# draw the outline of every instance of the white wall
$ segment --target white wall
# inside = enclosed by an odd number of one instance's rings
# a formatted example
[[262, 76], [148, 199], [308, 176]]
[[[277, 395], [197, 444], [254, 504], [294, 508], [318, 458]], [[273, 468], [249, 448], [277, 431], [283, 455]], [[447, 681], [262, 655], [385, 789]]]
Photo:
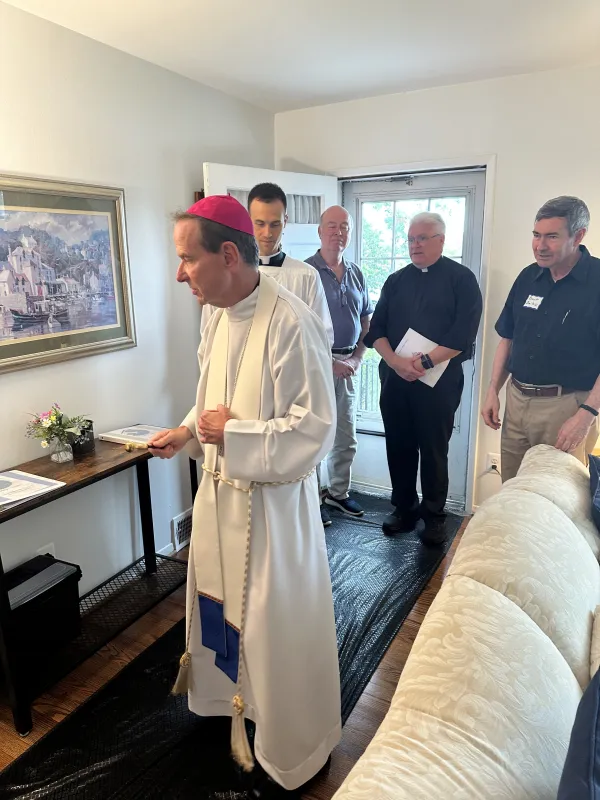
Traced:
[[[0, 376], [0, 470], [43, 454], [39, 445], [23, 437], [28, 412], [45, 410], [55, 400], [69, 413], [85, 413], [94, 419], [97, 431], [142, 421], [162, 425], [178, 424], [193, 402], [197, 377], [198, 310], [189, 293], [175, 282], [176, 261], [170, 238], [169, 213], [192, 204], [194, 191], [202, 187], [202, 162], [212, 161], [270, 168], [273, 164], [273, 115], [0, 3], [3, 72], [0, 135], [0, 171], [125, 188], [129, 249], [138, 346], [133, 349]], [[141, 554], [141, 536], [137, 519], [134, 476], [130, 471], [76, 493], [0, 527], [0, 548], [6, 568], [24, 560], [47, 542], [55, 542], [57, 556], [80, 563], [85, 574], [80, 589], [87, 590]], [[180, 463], [150, 462], [157, 549], [167, 546], [170, 540], [169, 519], [190, 505], [187, 461], [181, 457]]]
[[[560, 194], [580, 195], [591, 208], [592, 226], [586, 244], [596, 255], [600, 254], [600, 165], [600, 65], [514, 77], [344, 103], [275, 115], [275, 151], [277, 168], [321, 172], [395, 164], [465, 158], [469, 161], [483, 154], [497, 155], [493, 221], [484, 324], [483, 385], [487, 384], [497, 340], [493, 327], [515, 275], [532, 260], [530, 233], [535, 213], [543, 201]], [[483, 476], [486, 452], [499, 452], [499, 435], [479, 424], [475, 498], [477, 504], [499, 486], [496, 476]]]

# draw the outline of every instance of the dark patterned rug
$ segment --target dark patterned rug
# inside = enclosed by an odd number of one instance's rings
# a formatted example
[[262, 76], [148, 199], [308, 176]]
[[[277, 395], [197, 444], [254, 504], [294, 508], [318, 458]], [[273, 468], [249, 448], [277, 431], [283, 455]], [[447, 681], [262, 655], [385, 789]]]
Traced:
[[[229, 757], [230, 720], [198, 718], [187, 710], [187, 699], [170, 694], [186, 632], [183, 620], [126, 667], [101, 690], [0, 774], [0, 798], [107, 800], [253, 800], [256, 775], [243, 774]], [[336, 616], [342, 691], [342, 717], [346, 720], [405, 619], [451, 545], [463, 519], [455, 515], [448, 515], [448, 540], [443, 546], [425, 547], [415, 532], [392, 537], [382, 535], [381, 520], [391, 510], [388, 501], [375, 495], [354, 495], [366, 510], [365, 518], [350, 519], [332, 509], [333, 524], [326, 530]], [[290, 798], [297, 795], [272, 787], [272, 797]]]

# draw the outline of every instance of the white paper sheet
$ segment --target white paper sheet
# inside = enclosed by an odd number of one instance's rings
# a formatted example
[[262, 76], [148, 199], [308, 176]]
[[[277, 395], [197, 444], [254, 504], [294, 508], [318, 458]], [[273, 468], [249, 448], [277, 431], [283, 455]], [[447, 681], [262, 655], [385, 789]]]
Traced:
[[[419, 353], [424, 354], [428, 354], [439, 345], [428, 339], [412, 329], [410, 327], [395, 351], [400, 357], [413, 359]], [[427, 385], [431, 387], [435, 386], [446, 369], [449, 363], [448, 360], [436, 365], [425, 373], [419, 380]]]
[[0, 511], [17, 504], [65, 485], [63, 482], [31, 474], [17, 470], [11, 470], [0, 473]]

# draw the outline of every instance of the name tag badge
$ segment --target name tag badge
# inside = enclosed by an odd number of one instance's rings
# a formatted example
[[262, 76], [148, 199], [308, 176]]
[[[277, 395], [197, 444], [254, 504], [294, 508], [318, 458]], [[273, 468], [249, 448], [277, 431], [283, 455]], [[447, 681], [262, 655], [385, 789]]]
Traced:
[[537, 296], [533, 295], [529, 295], [524, 304], [524, 308], [529, 308], [537, 310], [541, 304], [544, 298]]

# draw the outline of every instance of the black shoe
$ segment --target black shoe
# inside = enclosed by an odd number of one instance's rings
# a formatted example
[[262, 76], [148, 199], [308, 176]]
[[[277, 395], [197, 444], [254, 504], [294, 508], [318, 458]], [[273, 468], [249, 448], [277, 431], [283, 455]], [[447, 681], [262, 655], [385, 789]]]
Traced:
[[[332, 760], [332, 756], [330, 755], [322, 768], [318, 771], [316, 775], [309, 779], [306, 783], [302, 785], [296, 790], [298, 793], [298, 798], [306, 792], [313, 786], [315, 781], [322, 779], [325, 775], [329, 773], [331, 765]], [[295, 796], [290, 793], [290, 797]]]
[[332, 520], [327, 509], [323, 503], [320, 507], [321, 516], [321, 520], [324, 528], [329, 526], [332, 524]]
[[393, 512], [386, 517], [382, 524], [382, 528], [385, 535], [392, 535], [402, 533], [408, 533], [415, 530], [419, 519], [419, 516], [415, 513], [410, 513], [401, 515], [396, 512]]
[[281, 800], [282, 796], [289, 796], [290, 800], [299, 796], [296, 792], [287, 792], [264, 772], [264, 770], [257, 765], [255, 768], [256, 775], [254, 778], [250, 796], [259, 800]]
[[364, 515], [364, 509], [354, 500], [349, 497], [348, 498], [340, 499], [335, 498], [328, 494], [324, 498], [324, 503], [336, 508], [346, 514], [355, 517], [359, 517]]
[[330, 754], [325, 764], [317, 774], [317, 775], [321, 775], [327, 773], [329, 770], [331, 766], [332, 758], [331, 754]]
[[442, 544], [447, 540], [448, 536], [446, 528], [445, 520], [426, 520], [425, 529], [419, 533], [421, 541], [427, 545], [438, 545]]

